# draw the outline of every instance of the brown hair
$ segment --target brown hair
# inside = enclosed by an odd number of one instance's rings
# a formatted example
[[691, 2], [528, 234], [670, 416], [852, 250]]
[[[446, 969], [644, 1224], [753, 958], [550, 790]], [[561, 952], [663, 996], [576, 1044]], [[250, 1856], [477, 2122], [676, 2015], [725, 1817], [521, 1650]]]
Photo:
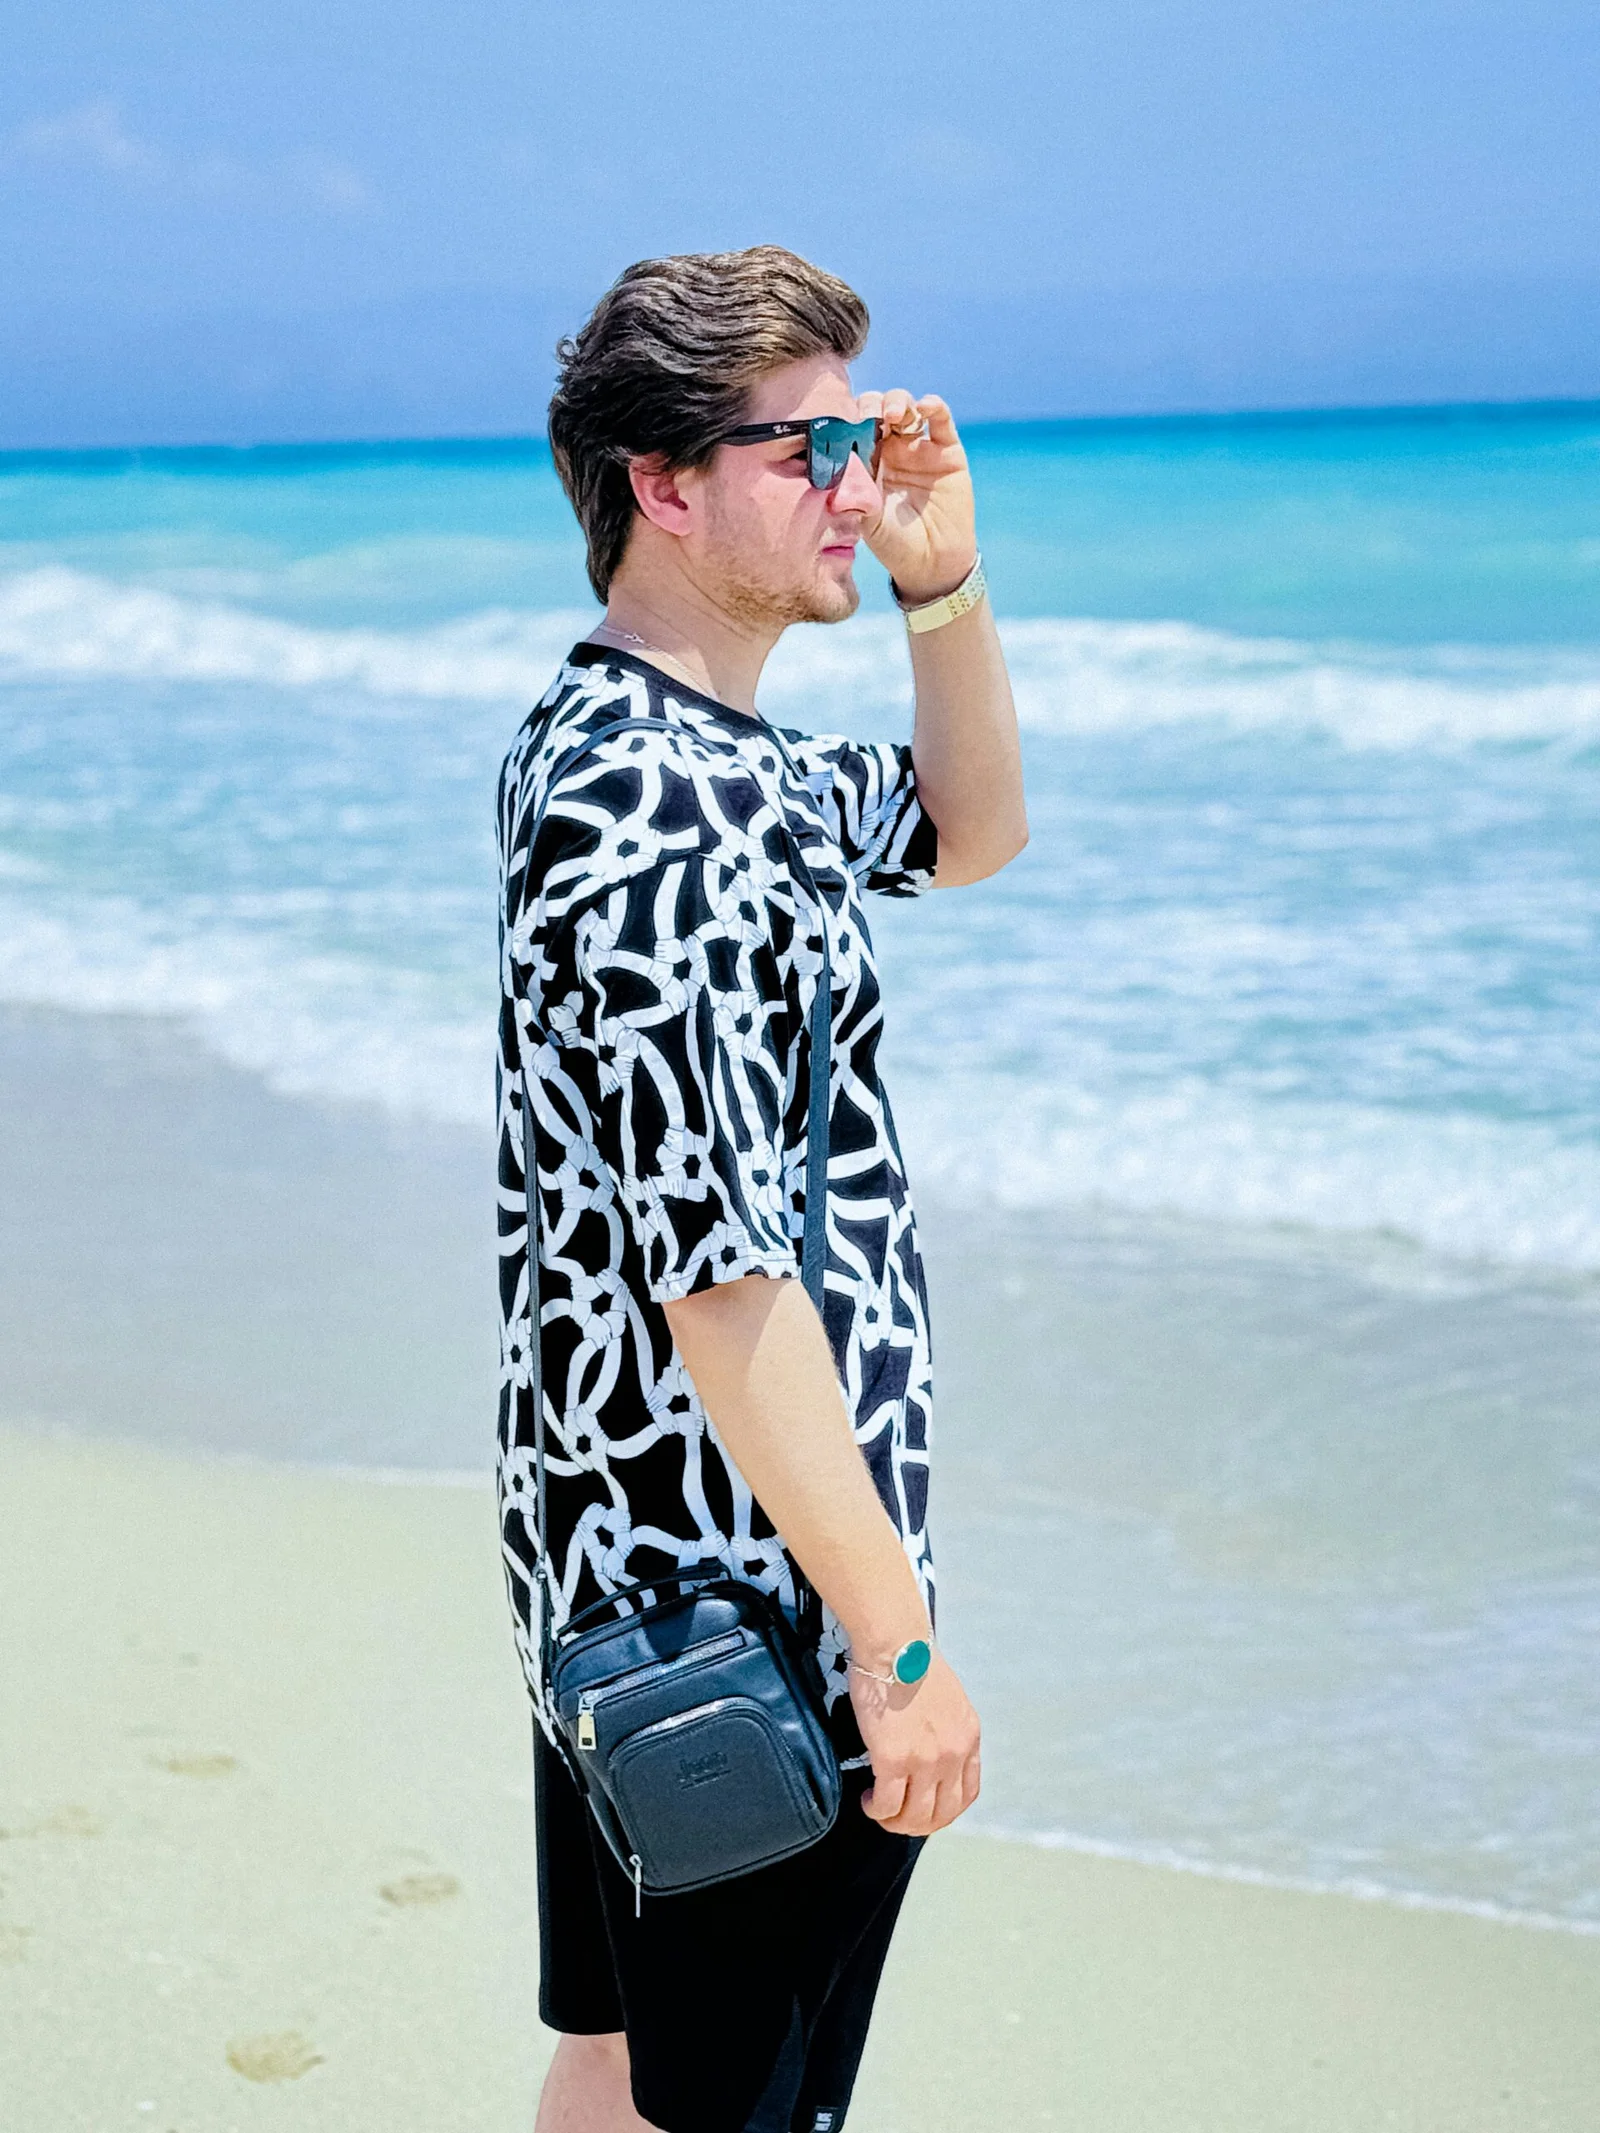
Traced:
[[625, 269], [578, 334], [558, 344], [559, 381], [549, 409], [548, 434], [557, 470], [586, 537], [589, 580], [602, 603], [625, 551], [636, 508], [627, 471], [632, 457], [659, 453], [670, 468], [702, 465], [742, 416], [751, 388], [763, 375], [792, 361], [827, 352], [851, 361], [864, 347], [869, 323], [867, 308], [848, 285], [780, 246], [759, 246], [737, 252], [677, 256], [641, 261]]

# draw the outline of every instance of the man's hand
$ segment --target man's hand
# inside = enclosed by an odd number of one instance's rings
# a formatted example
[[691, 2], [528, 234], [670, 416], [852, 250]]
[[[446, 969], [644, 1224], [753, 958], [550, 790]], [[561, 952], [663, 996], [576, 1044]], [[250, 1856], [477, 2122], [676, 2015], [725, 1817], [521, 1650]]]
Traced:
[[859, 395], [860, 414], [878, 416], [885, 425], [877, 479], [884, 503], [878, 523], [864, 530], [867, 546], [889, 573], [905, 602], [923, 604], [953, 591], [969, 573], [977, 555], [973, 489], [967, 460], [946, 402], [931, 394], [916, 400], [902, 388]]
[[861, 1801], [865, 1812], [891, 1832], [925, 1837], [952, 1823], [977, 1798], [980, 1787], [980, 1730], [978, 1717], [949, 1664], [935, 1651], [929, 1673], [914, 1686], [881, 1683], [853, 1670], [849, 1678], [852, 1703], [873, 1770], [873, 1785]]
[[[906, 1637], [931, 1635], [926, 1609], [903, 1544], [880, 1501], [848, 1421], [826, 1333], [799, 1281], [748, 1276], [665, 1305], [676, 1344], [724, 1447], [810, 1580], [863, 1654], [895, 1649]], [[954, 1820], [978, 1794], [978, 1720], [953, 1672], [936, 1650], [928, 1675], [912, 1687], [874, 1682], [852, 1670], [849, 1690], [875, 1777], [865, 1811], [897, 1834], [926, 1835]]]

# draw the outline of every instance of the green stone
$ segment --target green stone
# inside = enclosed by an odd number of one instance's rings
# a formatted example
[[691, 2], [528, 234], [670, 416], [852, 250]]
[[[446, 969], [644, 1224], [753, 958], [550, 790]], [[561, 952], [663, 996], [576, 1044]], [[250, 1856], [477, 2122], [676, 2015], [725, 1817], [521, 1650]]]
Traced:
[[911, 1685], [921, 1680], [927, 1673], [931, 1665], [932, 1652], [928, 1640], [919, 1639], [908, 1642], [897, 1655], [893, 1667], [894, 1676], [902, 1685]]

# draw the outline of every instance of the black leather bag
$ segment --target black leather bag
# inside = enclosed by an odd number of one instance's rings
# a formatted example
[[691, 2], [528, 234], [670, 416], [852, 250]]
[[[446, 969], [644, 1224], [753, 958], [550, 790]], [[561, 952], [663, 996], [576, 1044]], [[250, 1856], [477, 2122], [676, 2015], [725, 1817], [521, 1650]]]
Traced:
[[805, 1850], [832, 1827], [841, 1796], [838, 1764], [820, 1717], [816, 1669], [773, 1600], [752, 1586], [715, 1577], [647, 1605], [640, 1587], [627, 1595], [630, 1611], [620, 1618], [610, 1598], [565, 1625], [556, 1642], [552, 1681], [558, 1727], [602, 1833], [640, 1894], [678, 1892], [721, 1882]]
[[[823, 1720], [822, 1683], [812, 1643], [793, 1629], [774, 1598], [716, 1571], [685, 1570], [619, 1589], [551, 1631], [553, 1582], [546, 1546], [545, 1420], [540, 1352], [539, 1222], [530, 1075], [524, 1073], [523, 1104], [536, 1493], [541, 1579], [541, 1653], [560, 1745], [607, 1843], [634, 1884], [635, 1896], [681, 1892], [725, 1881], [801, 1852], [823, 1837], [836, 1820], [842, 1791], [838, 1762]], [[822, 967], [809, 1024], [811, 1077], [802, 1278], [820, 1313], [823, 1299], [831, 1034], [831, 968], [825, 903], [821, 896]], [[614, 724], [580, 742], [546, 787], [616, 731]], [[817, 1601], [795, 1567], [803, 1627], [815, 1623]], [[529, 864], [538, 823], [528, 833]]]

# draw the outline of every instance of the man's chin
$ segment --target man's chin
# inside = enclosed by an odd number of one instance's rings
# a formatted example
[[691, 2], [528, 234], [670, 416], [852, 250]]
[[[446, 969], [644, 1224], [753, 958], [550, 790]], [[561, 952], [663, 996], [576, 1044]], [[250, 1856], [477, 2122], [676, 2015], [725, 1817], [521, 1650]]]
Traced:
[[714, 587], [720, 605], [732, 616], [755, 625], [780, 630], [801, 622], [831, 623], [845, 620], [857, 611], [861, 596], [849, 568], [839, 575], [837, 568], [831, 571], [819, 568], [807, 583], [793, 583], [785, 588], [760, 582], [731, 571]]
[[821, 623], [840, 622], [852, 616], [860, 606], [860, 594], [852, 574], [847, 573], [841, 578], [825, 579], [815, 587], [811, 610], [799, 619]]

